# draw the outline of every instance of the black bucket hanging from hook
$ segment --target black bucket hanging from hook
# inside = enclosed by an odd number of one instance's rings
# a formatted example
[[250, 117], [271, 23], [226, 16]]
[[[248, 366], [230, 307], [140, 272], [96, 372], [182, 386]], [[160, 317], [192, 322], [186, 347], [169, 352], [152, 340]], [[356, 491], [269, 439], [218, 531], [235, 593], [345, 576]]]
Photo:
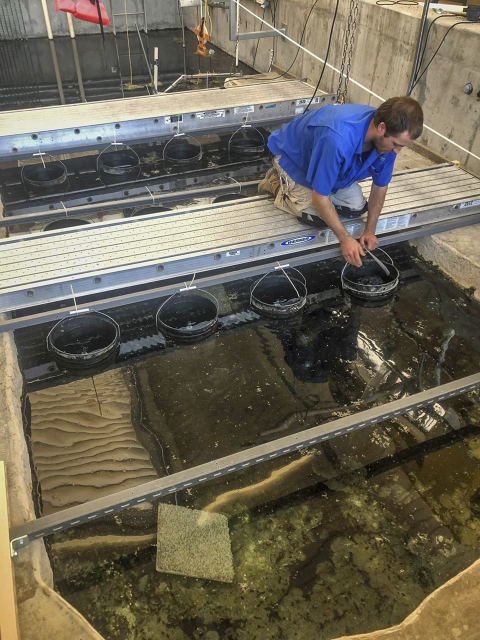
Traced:
[[68, 316], [56, 323], [47, 336], [47, 348], [52, 354], [55, 361], [60, 368], [83, 375], [87, 372], [98, 371], [114, 363], [120, 343], [120, 329], [118, 324], [108, 315], [95, 311], [87, 311]]
[[202, 157], [202, 147], [199, 141], [192, 136], [184, 136], [184, 134], [177, 134], [166, 143], [163, 149], [163, 159], [165, 164], [182, 165], [192, 164], [200, 161]]
[[371, 257], [367, 256], [363, 258], [361, 267], [355, 267], [346, 263], [341, 272], [341, 282], [344, 291], [352, 297], [356, 299], [361, 299], [369, 301], [379, 301], [386, 300], [392, 297], [399, 284], [400, 275], [398, 269], [394, 266], [393, 261], [389, 254], [377, 247], [376, 251], [381, 253], [384, 268], [387, 267], [388, 275], [378, 264], [379, 260], [374, 260], [375, 256]]
[[263, 134], [257, 129], [249, 125], [244, 125], [233, 133], [228, 142], [228, 150], [229, 156], [244, 157], [242, 156], [254, 157], [261, 154], [265, 151], [265, 140]]
[[[112, 143], [97, 156], [97, 170], [100, 180], [105, 184], [137, 180], [141, 170], [141, 162], [139, 157], [135, 151], [123, 143]], [[113, 150], [109, 150], [112, 146]]]
[[193, 287], [175, 293], [171, 296], [159, 307], [156, 317], [157, 330], [164, 335], [178, 342], [186, 343], [199, 341], [211, 335], [215, 330], [218, 320], [219, 307], [217, 299], [207, 291]]
[[272, 269], [263, 276], [251, 287], [250, 294], [250, 303], [252, 307], [263, 315], [271, 317], [284, 318], [289, 317], [299, 312], [305, 306], [307, 299], [307, 288], [305, 278], [301, 272], [294, 268], [285, 268], [281, 267]]
[[45, 153], [41, 153], [38, 159], [32, 156], [33, 162], [28, 162], [21, 167], [21, 180], [28, 194], [33, 196], [42, 194], [47, 195], [57, 193], [65, 193], [68, 189], [68, 175], [66, 166], [59, 160]]

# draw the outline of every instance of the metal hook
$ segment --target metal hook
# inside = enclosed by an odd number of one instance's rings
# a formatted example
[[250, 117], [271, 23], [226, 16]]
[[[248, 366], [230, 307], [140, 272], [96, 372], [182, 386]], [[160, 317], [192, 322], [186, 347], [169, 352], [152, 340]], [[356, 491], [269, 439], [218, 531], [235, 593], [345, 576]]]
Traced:
[[45, 163], [43, 159], [43, 156], [46, 155], [45, 153], [40, 151], [40, 148], [38, 152], [39, 153], [36, 153], [32, 154], [32, 158], [34, 156], [40, 156], [40, 158], [42, 162], [44, 169], [45, 167]]
[[146, 190], [147, 190], [150, 195], [151, 196], [153, 205], [155, 205], [155, 197], [153, 193], [151, 191], [148, 186], [145, 185]]
[[196, 289], [196, 286], [193, 286], [193, 283], [195, 279], [196, 275], [195, 271], [189, 286], [185, 281], [185, 287], [178, 290], [181, 292], [186, 291], [187, 291], [191, 289]]
[[238, 185], [239, 189], [239, 192], [241, 192], [242, 188], [241, 182], [240, 184], [236, 179], [231, 176], [228, 176], [230, 180], [231, 180]]
[[74, 303], [75, 309], [75, 313], [79, 314], [78, 313], [78, 309], [76, 301], [76, 298], [74, 292], [73, 287], [70, 283], [70, 286]]
[[295, 291], [297, 295], [297, 297], [301, 297], [300, 294], [295, 286], [293, 282], [285, 270], [289, 265], [282, 265], [277, 261], [278, 266], [273, 269], [277, 270], [280, 269], [289, 281]]

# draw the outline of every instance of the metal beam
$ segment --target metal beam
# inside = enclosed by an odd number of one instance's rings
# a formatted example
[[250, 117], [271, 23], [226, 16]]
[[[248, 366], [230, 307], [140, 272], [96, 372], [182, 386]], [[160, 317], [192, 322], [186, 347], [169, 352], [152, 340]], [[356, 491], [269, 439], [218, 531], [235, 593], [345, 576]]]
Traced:
[[480, 386], [480, 373], [473, 375], [410, 396], [311, 428], [207, 463], [196, 467], [125, 490], [13, 527], [9, 532], [13, 550], [19, 549], [30, 541], [85, 523], [90, 522], [156, 498], [164, 497], [189, 488], [277, 458], [325, 441], [424, 407], [476, 389]]
[[[75, 296], [98, 296], [120, 288], [172, 282], [193, 273], [202, 274], [242, 268], [247, 264], [257, 266], [265, 261], [284, 260], [289, 256], [313, 253], [327, 245], [338, 245], [337, 237], [325, 226], [321, 228], [307, 227], [291, 215], [279, 210], [265, 198], [255, 196], [229, 203], [203, 203], [192, 207], [153, 214], [143, 219], [136, 218], [112, 220], [99, 224], [13, 237], [0, 241], [0, 269], [3, 275], [0, 285], [0, 311], [28, 308], [71, 298], [73, 286]], [[380, 238], [391, 233], [468, 218], [471, 225], [480, 209], [480, 181], [450, 164], [417, 171], [395, 175], [390, 185], [383, 213], [377, 224], [377, 234]], [[364, 219], [344, 221], [347, 231], [354, 237], [359, 237], [364, 230]], [[367, 191], [369, 184], [367, 180], [363, 185]]]
[[[129, 143], [152, 142], [170, 138], [176, 133], [210, 133], [242, 126], [247, 120], [259, 126], [283, 123], [293, 118], [302, 104], [311, 97], [314, 90], [310, 85], [300, 81], [285, 80], [261, 84], [195, 91], [194, 99], [186, 99], [184, 93], [164, 93], [142, 97], [24, 110], [0, 112], [0, 131], [5, 132], [0, 138], [0, 162], [29, 158], [40, 151], [54, 155], [96, 149], [103, 149], [116, 142]], [[317, 101], [312, 101], [312, 108], [318, 108], [336, 102], [336, 95], [319, 93]]]
[[[0, 321], [0, 333], [59, 320], [77, 311], [94, 310], [99, 311], [171, 295], [180, 289], [178, 284], [166, 284], [143, 292], [133, 293], [127, 293], [84, 304], [78, 303], [76, 307], [72, 306], [52, 311], [46, 311], [36, 314]], [[454, 229], [476, 224], [480, 224], [480, 212], [468, 218], [461, 218], [400, 231], [382, 237], [382, 246], [386, 246], [428, 235], [449, 231]], [[267, 261], [257, 265], [251, 265], [245, 268], [232, 271], [223, 271], [219, 273], [196, 277], [195, 281], [199, 287], [207, 287], [234, 281], [244, 278], [259, 276], [263, 275], [278, 265], [278, 261], [273, 262]], [[338, 243], [317, 249], [313, 253], [298, 255], [288, 255], [282, 257], [282, 266], [300, 267], [301, 265], [342, 256]]]
[[230, 41], [253, 39], [272, 37], [285, 36], [287, 32], [287, 28], [285, 27], [277, 31], [271, 30], [243, 33], [239, 33], [237, 30], [237, 13], [239, 9], [236, 0], [230, 0], [229, 7], [229, 35]]

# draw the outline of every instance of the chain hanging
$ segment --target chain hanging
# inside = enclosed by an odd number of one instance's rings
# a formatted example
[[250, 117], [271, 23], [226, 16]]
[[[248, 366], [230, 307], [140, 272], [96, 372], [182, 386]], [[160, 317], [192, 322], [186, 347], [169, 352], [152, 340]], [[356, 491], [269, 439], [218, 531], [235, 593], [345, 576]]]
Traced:
[[346, 101], [348, 84], [352, 60], [354, 41], [358, 11], [358, 0], [350, 0], [350, 9], [348, 17], [341, 63], [339, 81], [337, 91], [337, 102], [344, 104]]

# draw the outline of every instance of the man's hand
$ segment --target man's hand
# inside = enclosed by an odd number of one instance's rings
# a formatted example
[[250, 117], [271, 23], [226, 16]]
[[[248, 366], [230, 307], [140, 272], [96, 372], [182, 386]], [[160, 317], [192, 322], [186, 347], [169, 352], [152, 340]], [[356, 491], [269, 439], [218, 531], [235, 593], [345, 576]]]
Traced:
[[379, 241], [373, 232], [365, 230], [359, 239], [359, 242], [362, 247], [367, 249], [371, 251], [375, 249], [379, 245]]
[[357, 267], [362, 267], [362, 262], [361, 258], [365, 256], [365, 252], [359, 242], [355, 241], [351, 236], [347, 236], [340, 242], [340, 246], [343, 256], [347, 263], [351, 264]]

